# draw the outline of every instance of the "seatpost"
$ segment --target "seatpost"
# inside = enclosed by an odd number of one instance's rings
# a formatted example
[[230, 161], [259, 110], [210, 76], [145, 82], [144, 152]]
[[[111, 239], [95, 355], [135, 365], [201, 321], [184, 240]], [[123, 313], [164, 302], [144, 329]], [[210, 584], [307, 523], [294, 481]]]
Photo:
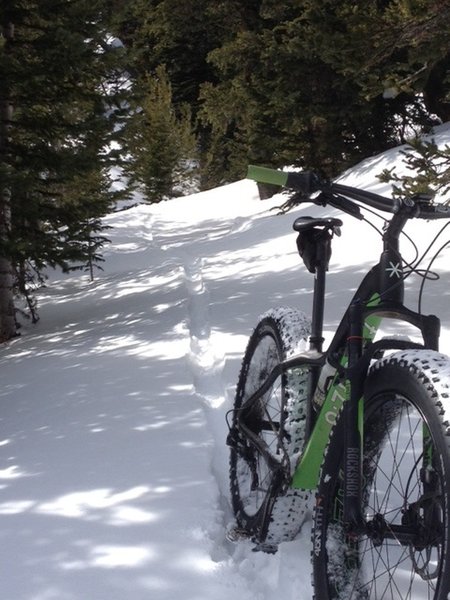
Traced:
[[[315, 351], [322, 354], [324, 341], [323, 332], [326, 279], [326, 270], [327, 272], [331, 253], [331, 235], [328, 230], [323, 230], [317, 240], [315, 260], [312, 315], [311, 330], [309, 341], [310, 350]], [[317, 386], [322, 367], [318, 366], [310, 368], [308, 388], [308, 397], [312, 399]], [[308, 404], [306, 420], [306, 428], [307, 436], [311, 432], [315, 418], [315, 413], [312, 409], [312, 402]]]
[[321, 264], [316, 267], [313, 292], [313, 298], [312, 317], [310, 343], [310, 349], [321, 353], [323, 350], [323, 344], [324, 340], [323, 333], [324, 309], [326, 278], [326, 274], [327, 266], [321, 262]]
[[321, 353], [323, 350], [323, 344], [324, 340], [323, 333], [324, 309], [325, 300], [326, 272], [328, 268], [331, 252], [331, 236], [328, 230], [324, 229], [316, 242], [317, 244], [315, 267], [315, 275], [313, 293], [312, 320], [310, 342], [310, 349]]

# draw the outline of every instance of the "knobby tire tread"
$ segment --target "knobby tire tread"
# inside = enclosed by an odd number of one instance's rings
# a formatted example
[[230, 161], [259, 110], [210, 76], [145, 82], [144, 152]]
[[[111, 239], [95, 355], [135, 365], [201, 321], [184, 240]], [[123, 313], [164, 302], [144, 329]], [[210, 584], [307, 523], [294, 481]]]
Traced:
[[[382, 455], [381, 441], [388, 437], [389, 418], [394, 422], [397, 417], [395, 404], [402, 405], [401, 397], [405, 398], [405, 404], [417, 409], [430, 431], [432, 439], [436, 446], [440, 469], [440, 488], [439, 500], [446, 533], [442, 538], [441, 557], [433, 575], [440, 571], [439, 577], [430, 579], [431, 591], [430, 600], [446, 600], [450, 590], [450, 559], [449, 554], [450, 504], [450, 358], [436, 352], [421, 350], [408, 350], [390, 355], [375, 363], [371, 368], [366, 383], [365, 401], [368, 418], [373, 431], [365, 431], [365, 477], [374, 481], [379, 471], [377, 462]], [[338, 538], [341, 542], [334, 560], [331, 550], [327, 552], [337, 540], [327, 540], [327, 525], [330, 520], [330, 529], [339, 530], [337, 520], [333, 526], [332, 514], [337, 512], [339, 487], [339, 469], [342, 453], [342, 423], [338, 420], [331, 434], [328, 448], [323, 462], [314, 513], [314, 523], [312, 533], [312, 551], [314, 600], [398, 600], [415, 600], [420, 597], [413, 586], [407, 593], [397, 594], [397, 590], [381, 592], [370, 591], [368, 586], [358, 593], [343, 583], [344, 579], [337, 573], [333, 573], [333, 564], [349, 564], [348, 558], [343, 559], [338, 557], [351, 553], [350, 543], [347, 547], [344, 534]], [[419, 561], [414, 557], [422, 554], [417, 549], [409, 547], [409, 555], [414, 572], [410, 577], [416, 582]], [[385, 411], [378, 416], [375, 411], [376, 407]], [[426, 576], [430, 576], [423, 566], [421, 573]], [[382, 420], [388, 421], [388, 425], [381, 425]], [[351, 576], [351, 567], [346, 567]], [[367, 489], [367, 500], [371, 490]]]
[[[270, 493], [262, 500], [260, 509], [254, 514], [249, 514], [245, 507], [245, 500], [241, 488], [245, 485], [239, 480], [244, 477], [240, 471], [243, 461], [236, 450], [232, 448], [230, 454], [230, 486], [233, 510], [236, 518], [237, 529], [247, 532], [262, 548], [273, 549], [281, 542], [292, 539], [300, 528], [310, 507], [311, 493], [289, 488], [283, 495], [270, 497]], [[299, 351], [299, 347], [305, 342], [309, 334], [309, 321], [303, 313], [290, 308], [279, 308], [268, 312], [261, 319], [250, 338], [243, 361], [237, 388], [234, 408], [238, 410], [243, 401], [247, 382], [250, 377], [249, 371], [252, 360], [265, 337], [270, 335], [276, 344], [279, 360], [284, 360]], [[306, 411], [307, 373], [302, 372], [290, 372], [284, 376], [283, 387], [285, 392], [286, 410], [284, 425], [286, 432], [284, 441], [293, 465], [303, 446], [305, 433]]]

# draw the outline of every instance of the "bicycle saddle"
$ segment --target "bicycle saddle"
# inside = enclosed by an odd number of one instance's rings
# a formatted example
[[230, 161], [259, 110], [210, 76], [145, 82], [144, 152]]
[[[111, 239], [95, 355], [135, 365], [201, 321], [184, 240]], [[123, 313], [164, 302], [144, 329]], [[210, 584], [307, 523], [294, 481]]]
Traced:
[[339, 228], [344, 224], [340, 219], [334, 218], [317, 218], [306, 216], [304, 217], [300, 217], [295, 220], [293, 224], [293, 229], [298, 232], [301, 232], [309, 230], [315, 227], [322, 227], [333, 230], [336, 234]]

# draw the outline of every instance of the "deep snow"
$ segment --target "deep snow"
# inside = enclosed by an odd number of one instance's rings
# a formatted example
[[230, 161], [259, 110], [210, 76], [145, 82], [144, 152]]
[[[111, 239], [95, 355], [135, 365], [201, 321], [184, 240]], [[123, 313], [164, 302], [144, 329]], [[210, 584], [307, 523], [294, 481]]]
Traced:
[[[241, 357], [247, 339], [260, 314], [278, 304], [310, 309], [312, 276], [300, 264], [290, 223], [300, 214], [338, 214], [333, 210], [307, 206], [279, 217], [273, 209], [283, 198], [260, 202], [254, 182], [243, 181], [210, 191], [156, 205], [141, 205], [109, 216], [105, 221], [112, 226], [104, 270], [91, 285], [84, 276], [52, 273], [49, 287], [40, 292], [41, 320], [37, 326], [25, 326], [22, 336], [0, 349], [1, 388], [0, 393], [0, 592], [2, 600], [225, 600], [305, 600], [310, 599], [309, 522], [295, 541], [282, 544], [276, 556], [253, 552], [251, 542], [228, 543], [224, 534], [232, 522], [228, 496], [225, 412], [230, 409]], [[326, 330], [331, 333], [361, 276], [380, 249], [377, 233], [367, 225], [345, 216], [342, 237], [335, 239], [327, 290]], [[425, 286], [424, 312], [436, 312], [443, 319], [442, 350], [450, 354], [449, 253], [446, 249], [434, 266], [442, 278]], [[388, 194], [387, 185], [378, 183], [375, 175], [398, 161], [398, 150], [365, 161], [344, 176], [345, 182]], [[408, 229], [423, 249], [441, 225], [416, 221]], [[408, 280], [408, 297], [413, 308], [420, 280]], [[443, 126], [437, 133], [440, 143], [450, 143], [450, 130]], [[406, 240], [406, 257], [415, 255]]]

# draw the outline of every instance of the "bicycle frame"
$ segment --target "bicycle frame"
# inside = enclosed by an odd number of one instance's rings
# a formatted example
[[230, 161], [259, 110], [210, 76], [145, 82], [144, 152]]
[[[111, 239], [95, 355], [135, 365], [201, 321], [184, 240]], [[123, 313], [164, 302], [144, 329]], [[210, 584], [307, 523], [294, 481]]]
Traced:
[[[438, 350], [440, 322], [435, 315], [425, 316], [407, 309], [403, 304], [404, 288], [402, 261], [398, 240], [401, 231], [409, 216], [407, 208], [394, 215], [387, 227], [383, 239], [384, 248], [379, 263], [366, 275], [351, 302], [324, 357], [337, 370], [334, 379], [328, 390], [323, 404], [317, 416], [310, 415], [310, 431], [306, 445], [292, 479], [292, 487], [311, 490], [317, 486], [320, 468], [331, 431], [339, 419], [343, 419], [344, 451], [344, 521], [352, 526], [354, 531], [364, 522], [360, 513], [362, 485], [363, 404], [364, 381], [371, 361], [382, 351], [394, 349], [423, 348]], [[422, 333], [423, 345], [407, 341], [384, 338], [377, 342], [373, 341], [383, 317], [411, 323]], [[308, 403], [312, 409], [312, 396]]]
[[[354, 533], [363, 528], [363, 518], [360, 513], [363, 475], [362, 470], [362, 459], [364, 408], [363, 398], [364, 384], [371, 360], [388, 350], [416, 348], [438, 350], [440, 322], [436, 315], [424, 316], [407, 308], [403, 303], [404, 296], [403, 263], [399, 248], [399, 236], [407, 220], [413, 215], [409, 206], [402, 206], [390, 220], [383, 236], [383, 250], [379, 262], [367, 273], [353, 297], [327, 350], [322, 352], [326, 265], [316, 268], [313, 305], [313, 318], [309, 352], [291, 358], [277, 366], [258, 390], [247, 399], [243, 408], [252, 404], [273, 385], [275, 379], [288, 370], [300, 368], [310, 370], [306, 443], [289, 485], [295, 488], [313, 491], [317, 486], [322, 462], [332, 429], [338, 422], [342, 423], [344, 440], [344, 519]], [[422, 345], [410, 341], [386, 338], [374, 342], [381, 321], [385, 318], [394, 319], [412, 324], [419, 330], [424, 340]], [[324, 401], [317, 414], [314, 406], [313, 399], [320, 371], [327, 361], [335, 370], [334, 378], [326, 393]], [[275, 470], [280, 467], [269, 456], [257, 439], [251, 439], [263, 455], [268, 455], [268, 465]]]
[[[380, 351], [391, 349], [421, 348], [438, 349], [439, 320], [434, 316], [424, 316], [413, 312], [403, 306], [396, 303], [380, 301], [380, 296], [372, 284], [378, 279], [375, 267], [366, 277], [355, 295], [323, 359], [318, 360], [316, 365], [300, 356], [292, 358], [281, 365], [287, 369], [322, 366], [324, 359], [341, 356], [340, 361], [333, 361], [336, 369], [335, 377], [328, 390], [323, 404], [315, 420], [310, 432], [309, 438], [293, 478], [294, 487], [309, 489], [316, 487], [318, 474], [331, 429], [335, 424], [346, 400], [350, 399], [349, 390], [345, 383], [360, 385], [359, 378], [365, 375], [371, 359]], [[394, 318], [413, 324], [421, 331], [424, 341], [423, 345], [407, 341], [386, 338], [374, 343], [373, 342], [383, 318]], [[349, 361], [350, 350], [346, 349], [347, 344], [364, 345], [364, 352], [357, 348], [355, 357]], [[364, 303], [362, 324], [358, 313], [352, 327], [350, 313], [360, 312], [362, 297], [366, 298]], [[362, 390], [358, 389], [356, 396], [359, 403]], [[351, 328], [355, 332], [350, 334]]]

